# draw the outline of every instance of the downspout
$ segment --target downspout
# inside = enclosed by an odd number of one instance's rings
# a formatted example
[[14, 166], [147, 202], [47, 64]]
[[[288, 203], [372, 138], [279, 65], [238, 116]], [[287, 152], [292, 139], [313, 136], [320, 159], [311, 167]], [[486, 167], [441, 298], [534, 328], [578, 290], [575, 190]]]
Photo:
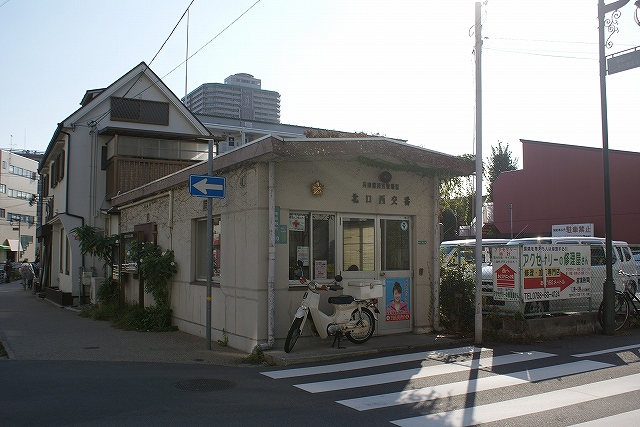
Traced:
[[433, 326], [434, 330], [438, 332], [441, 331], [439, 311], [440, 301], [440, 228], [438, 218], [440, 194], [439, 193], [439, 177], [435, 175], [433, 182], [434, 189], [433, 190], [434, 206], [435, 206], [433, 218], [433, 240], [432, 249], [433, 253], [432, 258], [433, 272], [432, 276], [433, 280], [433, 299], [434, 309]]
[[[81, 226], [85, 226], [85, 221], [84, 217], [70, 213], [69, 210], [69, 186], [70, 182], [69, 175], [69, 167], [71, 156], [70, 157], [71, 142], [70, 144], [71, 135], [67, 132], [60, 130], [60, 133], [67, 135], [66, 159], [65, 163], [66, 175], [66, 183], [65, 206], [65, 210], [64, 214], [71, 217], [77, 218], [81, 220]], [[85, 302], [84, 301], [84, 287], [82, 283], [82, 273], [85, 269], [85, 258], [83, 254], [80, 255], [81, 263], [79, 270], [79, 276], [78, 280], [79, 292], [78, 296], [81, 303]], [[68, 236], [70, 230], [66, 230]]]
[[170, 250], [173, 250], [173, 239], [174, 217], [174, 191], [172, 188], [169, 192], [169, 206], [168, 219], [169, 235], [169, 239], [170, 241], [169, 246]]
[[269, 162], [268, 181], [269, 229], [268, 267], [268, 287], [267, 291], [268, 301], [268, 341], [257, 345], [254, 350], [267, 350], [273, 347], [275, 340], [274, 336], [275, 324], [275, 262], [276, 264], [275, 231], [275, 162]]

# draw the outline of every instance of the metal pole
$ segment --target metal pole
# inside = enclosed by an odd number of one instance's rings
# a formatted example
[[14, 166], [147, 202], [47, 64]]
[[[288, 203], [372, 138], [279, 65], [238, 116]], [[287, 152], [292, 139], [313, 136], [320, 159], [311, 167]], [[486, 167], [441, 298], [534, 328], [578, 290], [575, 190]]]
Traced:
[[608, 149], [608, 125], [606, 91], [606, 77], [605, 40], [604, 34], [605, 30], [605, 14], [627, 3], [628, 1], [619, 1], [614, 4], [609, 5], [605, 5], [604, 0], [598, 0], [599, 39], [599, 65], [601, 101], [601, 109], [603, 152], [604, 197], [606, 264], [606, 277], [603, 287], [604, 317], [603, 322], [603, 332], [607, 335], [613, 335], [615, 331], [614, 324], [614, 307], [615, 285], [613, 280], [612, 261], [612, 236], [611, 213], [610, 186], [609, 154]]
[[481, 77], [481, 49], [482, 45], [481, 28], [481, 2], [475, 2], [475, 59], [476, 67], [475, 71], [476, 75], [476, 115], [475, 124], [476, 130], [475, 134], [476, 142], [476, 211], [476, 249], [475, 254], [476, 276], [475, 303], [475, 343], [482, 343], [482, 100]]
[[[207, 258], [208, 262], [207, 273], [206, 300], [206, 335], [207, 349], [211, 351], [211, 343], [212, 311], [211, 307], [212, 303], [212, 283], [213, 261], [213, 233], [212, 210], [212, 204], [213, 200], [210, 196], [207, 200]], [[213, 140], [209, 140], [208, 149], [208, 175], [213, 176]]]

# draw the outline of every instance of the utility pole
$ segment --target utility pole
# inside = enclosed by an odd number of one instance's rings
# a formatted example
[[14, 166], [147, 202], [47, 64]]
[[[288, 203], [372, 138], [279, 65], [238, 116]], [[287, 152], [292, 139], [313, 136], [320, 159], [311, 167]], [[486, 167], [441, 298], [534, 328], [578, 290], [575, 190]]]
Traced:
[[475, 302], [475, 343], [478, 344], [482, 342], [482, 98], [481, 75], [481, 52], [482, 48], [481, 23], [481, 2], [475, 2], [475, 57], [476, 111], [475, 126], [476, 160], [475, 158], [476, 167], [475, 171], [476, 177], [476, 197], [475, 201], [476, 211], [476, 248], [475, 253], [476, 275]]

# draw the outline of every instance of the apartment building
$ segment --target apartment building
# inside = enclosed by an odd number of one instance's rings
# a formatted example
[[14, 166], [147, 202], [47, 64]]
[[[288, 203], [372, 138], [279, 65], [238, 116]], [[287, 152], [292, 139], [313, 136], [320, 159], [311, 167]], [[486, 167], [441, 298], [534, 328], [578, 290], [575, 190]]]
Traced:
[[16, 261], [26, 258], [33, 261], [36, 256], [35, 246], [38, 191], [38, 162], [31, 152], [19, 152], [0, 150], [0, 261], [4, 262], [8, 259]]
[[224, 83], [204, 83], [183, 98], [182, 101], [193, 114], [202, 114], [256, 121], [275, 123], [280, 123], [280, 93], [261, 89], [261, 80], [249, 74], [239, 73], [226, 78]]

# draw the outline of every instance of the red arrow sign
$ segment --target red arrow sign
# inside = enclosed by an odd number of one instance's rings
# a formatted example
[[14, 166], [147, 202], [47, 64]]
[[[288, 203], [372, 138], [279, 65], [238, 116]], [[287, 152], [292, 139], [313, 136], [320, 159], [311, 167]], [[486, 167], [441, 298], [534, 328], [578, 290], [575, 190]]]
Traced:
[[512, 268], [505, 264], [496, 270], [496, 281], [497, 287], [515, 288], [515, 272]]
[[[574, 282], [574, 279], [561, 272], [559, 277], [555, 276], [551, 277], [548, 276], [546, 280], [546, 288], [560, 288], [561, 292]], [[530, 277], [528, 278], [524, 278], [524, 289], [530, 289], [543, 288], [542, 277]]]
[[540, 277], [525, 277], [524, 280], [524, 289], [530, 289], [543, 288], [542, 278]]
[[561, 292], [574, 282], [574, 279], [561, 272], [559, 277], [547, 277], [547, 288], [552, 288], [559, 287]]

